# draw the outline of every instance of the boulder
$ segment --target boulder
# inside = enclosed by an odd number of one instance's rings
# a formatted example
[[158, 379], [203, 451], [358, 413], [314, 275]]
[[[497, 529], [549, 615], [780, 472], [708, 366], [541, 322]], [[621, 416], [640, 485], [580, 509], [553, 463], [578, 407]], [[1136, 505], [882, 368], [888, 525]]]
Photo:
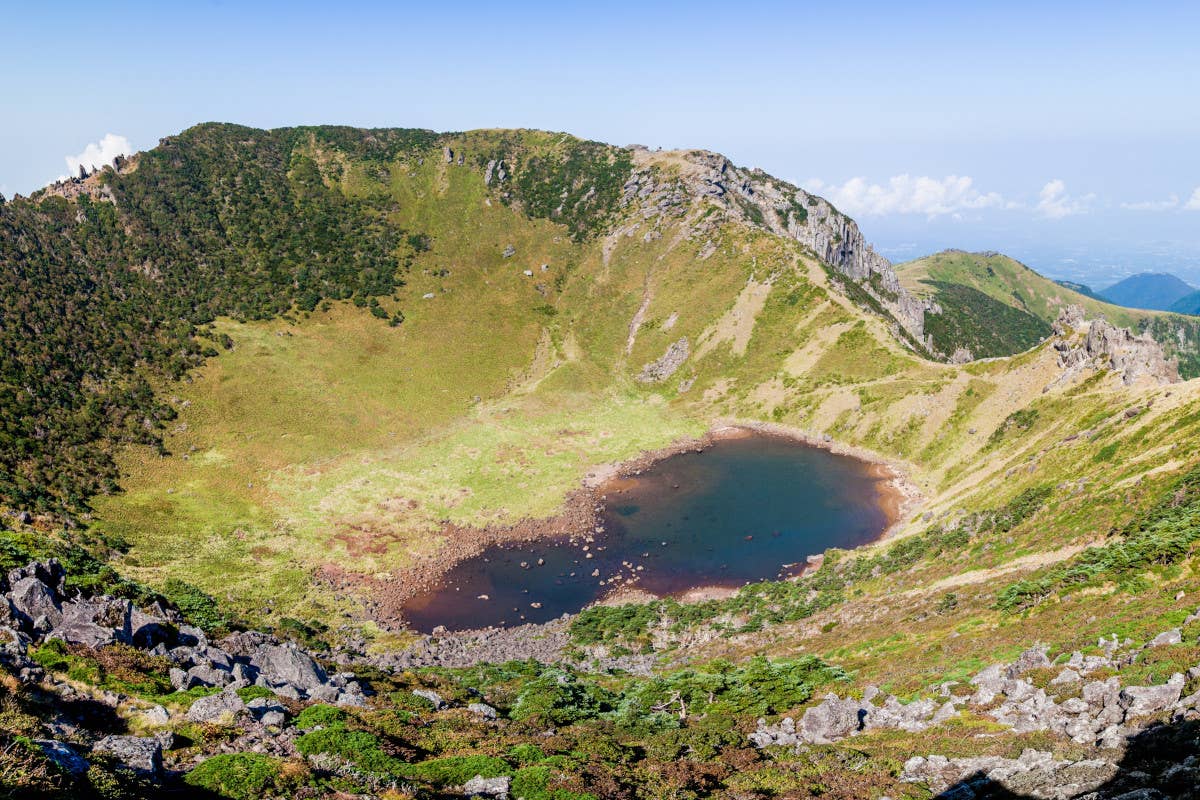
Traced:
[[867, 704], [852, 699], [840, 700], [836, 694], [829, 694], [821, 704], [806, 710], [799, 723], [799, 735], [808, 743], [827, 744], [850, 735], [862, 729], [866, 715], [871, 707]]
[[168, 674], [170, 682], [173, 688], [179, 691], [186, 691], [196, 685], [195, 679], [189, 672], [177, 667], [171, 667]]
[[69, 775], [78, 776], [85, 774], [89, 768], [87, 760], [77, 753], [70, 745], [54, 740], [35, 740], [35, 744], [41, 749], [45, 757]]
[[257, 670], [249, 665], [238, 662], [233, 664], [230, 673], [234, 683], [240, 688], [254, 684], [257, 678]]
[[194, 722], [222, 722], [231, 721], [240, 714], [246, 711], [246, 705], [235, 691], [227, 689], [220, 693], [197, 699], [192, 705], [187, 714], [187, 720]]
[[1147, 644], [1147, 647], [1156, 647], [1179, 644], [1182, 642], [1182, 634], [1180, 629], [1176, 628], [1160, 633]]
[[1051, 685], [1061, 685], [1074, 683], [1078, 683], [1081, 679], [1080, 673], [1069, 667], [1062, 670], [1055, 678], [1050, 681]]
[[254, 718], [263, 725], [276, 726], [282, 726], [287, 720], [287, 710], [283, 705], [270, 698], [255, 698], [246, 704], [247, 709]]
[[1168, 709], [1177, 703], [1180, 699], [1184, 683], [1184, 676], [1176, 672], [1166, 684], [1154, 686], [1136, 686], [1126, 687], [1120, 692], [1119, 699], [1120, 706], [1125, 709], [1127, 718], [1147, 715]]
[[435, 710], [440, 710], [446, 706], [444, 699], [436, 692], [432, 690], [421, 689], [411, 691], [413, 695], [428, 700], [433, 706]]
[[472, 703], [468, 705], [468, 710], [473, 713], [486, 720], [496, 720], [498, 716], [497, 710], [492, 706], [482, 703]]
[[1048, 648], [1044, 646], [1035, 646], [1024, 651], [1006, 670], [1007, 677], [1015, 678], [1031, 670], [1052, 666], [1047, 654]]
[[56, 592], [36, 576], [27, 576], [10, 583], [11, 587], [8, 597], [17, 616], [26, 630], [40, 630], [47, 631], [59, 625], [62, 621], [61, 607]]
[[156, 778], [161, 777], [162, 765], [162, 747], [160, 742], [152, 737], [119, 736], [113, 735], [106, 737], [95, 745], [93, 752], [111, 755], [124, 766], [145, 777]]
[[169, 646], [175, 643], [178, 633], [168, 622], [150, 621], [134, 627], [132, 635], [132, 644], [140, 649], [150, 650], [160, 646]]
[[319, 685], [309, 690], [307, 694], [309, 699], [325, 703], [335, 703], [340, 694], [339, 689], [335, 686], [327, 684]]
[[166, 725], [170, 720], [170, 714], [162, 705], [154, 705], [142, 714], [142, 718], [150, 725]]
[[270, 684], [289, 684], [307, 693], [327, 683], [328, 677], [324, 670], [308, 655], [291, 643], [280, 645], [265, 645], [260, 647], [250, 662]]
[[80, 644], [94, 649], [120, 641], [117, 632], [113, 629], [89, 622], [76, 621], [62, 623], [56, 627], [48, 634], [47, 638], [58, 639], [71, 644]]
[[215, 666], [201, 664], [190, 668], [187, 673], [194, 685], [212, 686], [226, 686], [234, 680], [231, 673]]
[[486, 778], [478, 775], [463, 784], [463, 795], [467, 797], [489, 797], [504, 800], [508, 797], [511, 784], [511, 777], [505, 776]]
[[50, 638], [57, 638], [69, 643], [80, 644], [95, 648], [116, 642], [129, 643], [133, 641], [131, 620], [135, 609], [128, 600], [105, 597], [96, 597], [65, 602], [61, 604], [62, 620], [50, 634]]
[[178, 643], [183, 646], [205, 648], [208, 644], [207, 636], [201, 629], [190, 625], [182, 624], [178, 626]]
[[64, 585], [66, 574], [65, 570], [57, 559], [51, 558], [44, 562], [32, 562], [24, 567], [10, 570], [7, 577], [9, 588], [14, 587], [23, 579], [32, 577], [50, 588], [56, 597], [61, 599], [65, 590]]
[[1115, 676], [1103, 681], [1094, 681], [1084, 684], [1081, 691], [1082, 699], [1094, 709], [1101, 709], [1116, 706], [1121, 689], [1119, 680]]

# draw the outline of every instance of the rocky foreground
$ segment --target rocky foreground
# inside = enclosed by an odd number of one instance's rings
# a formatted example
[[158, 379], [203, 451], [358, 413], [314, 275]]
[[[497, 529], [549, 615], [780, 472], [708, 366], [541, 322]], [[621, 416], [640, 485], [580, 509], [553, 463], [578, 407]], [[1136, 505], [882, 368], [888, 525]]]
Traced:
[[[907, 782], [924, 784], [947, 797], [964, 798], [993, 795], [1003, 790], [1049, 800], [1079, 797], [1126, 797], [1126, 791], [1146, 790], [1134, 797], [1187, 796], [1200, 790], [1200, 759], [1193, 754], [1180, 761], [1165, 761], [1156, 772], [1122, 770], [1122, 765], [1133, 742], [1171, 726], [1194, 733], [1195, 723], [1200, 720], [1200, 664], [1172, 674], [1163, 685], [1134, 685], [1122, 680], [1122, 669], [1136, 664], [1144, 653], [1183, 644], [1181, 630], [1172, 628], [1141, 646], [1112, 637], [1097, 642], [1104, 655], [1063, 654], [1051, 661], [1046, 647], [1030, 647], [1015, 662], [994, 664], [975, 674], [967, 683], [946, 682], [937, 687], [936, 694], [904, 702], [869, 685], [859, 699], [828, 694], [821, 703], [806, 710], [799, 720], [788, 717], [771, 726], [762, 718], [750, 738], [758, 747], [830, 744], [873, 731], [893, 729], [916, 734], [958, 718], [963, 711], [987, 717], [1014, 734], [1045, 731], [1095, 749], [1087, 759], [1056, 760], [1052, 753], [1029, 749], [1016, 759], [990, 756], [951, 759], [939, 754], [916, 755], [905, 762], [901, 778]], [[1200, 610], [1187, 618], [1187, 623], [1200, 620]]]
[[[305, 768], [332, 776], [354, 774], [352, 754], [306, 753], [296, 743], [336, 719], [334, 708], [369, 710], [398, 702], [396, 692], [381, 697], [359, 673], [406, 674], [416, 663], [474, 664], [475, 647], [509, 658], [556, 657], [570, 638], [565, 620], [545, 627], [537, 644], [528, 641], [530, 630], [478, 633], [472, 638], [425, 638], [409, 650], [355, 662], [343, 652], [353, 671], [333, 672], [316, 652], [259, 632], [239, 631], [213, 641], [174, 610], [157, 604], [145, 610], [124, 599], [70, 593], [63, 567], [52, 559], [9, 572], [0, 601], [0, 663], [15, 682], [56, 710], [44, 724], [44, 735], [28, 739], [63, 775], [94, 777], [94, 764], [103, 764], [150, 792], [179, 780], [213, 756], [249, 753], [306, 764]], [[891, 731], [913, 735], [898, 781], [948, 797], [1123, 798], [1190, 797], [1200, 793], [1200, 761], [1196, 756], [1200, 722], [1200, 663], [1171, 673], [1163, 682], [1138, 682], [1133, 677], [1149, 662], [1171, 665], [1195, 653], [1180, 629], [1171, 629], [1142, 644], [1110, 637], [1099, 640], [1097, 652], [1050, 655], [1046, 647], [1031, 647], [1013, 662], [992, 664], [964, 682], [943, 682], [907, 703], [872, 686], [847, 696], [831, 693], [796, 717], [787, 715], [773, 724], [761, 718], [744, 743], [760, 751], [785, 749], [797, 754]], [[166, 705], [88, 684], [88, 676], [75, 667], [48, 669], [47, 658], [116, 652], [165, 665], [175, 701]], [[1015, 758], [992, 755], [956, 757], [921, 750], [922, 735], [959, 722], [965, 715], [992, 721], [997, 742], [1011, 735], [1041, 733], [1073, 750], [1070, 758], [1031, 747]], [[470, 688], [465, 698], [449, 699], [426, 687], [408, 691], [431, 717], [463, 718], [473, 725], [504, 726], [509, 713]], [[509, 797], [511, 777], [483, 772], [455, 779], [454, 792], [464, 796]], [[199, 749], [186, 740], [189, 725], [224, 733]], [[109, 733], [98, 708], [139, 733]], [[1200, 611], [1186, 619], [1184, 629], [1200, 619]]]

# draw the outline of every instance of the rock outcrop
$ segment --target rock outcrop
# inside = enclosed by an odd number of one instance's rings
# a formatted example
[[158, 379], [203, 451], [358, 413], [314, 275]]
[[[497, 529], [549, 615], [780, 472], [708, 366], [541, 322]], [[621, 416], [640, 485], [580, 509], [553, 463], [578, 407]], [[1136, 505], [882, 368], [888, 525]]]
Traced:
[[[1181, 696], [1189, 676], [1200, 679], [1200, 664], [1185, 675], [1176, 672], [1163, 685], [1123, 685], [1117, 676], [1083, 683], [1078, 693], [1058, 702], [1055, 691], [1039, 688], [1022, 676], [1028, 671], [1052, 667], [1044, 647], [1030, 648], [1012, 664], [995, 664], [980, 671], [968, 681], [974, 691], [968, 695], [950, 692], [951, 685], [944, 685], [938, 697], [926, 697], [903, 705], [890, 694], [878, 705], [874, 701], [882, 695], [871, 687], [860, 700], [829, 695], [819, 704], [806, 710], [799, 723], [787, 717], [772, 727], [762, 720], [750, 739], [757, 745], [830, 743], [874, 728], [920, 731], [958, 715], [960, 708], [980, 711], [1016, 732], [1050, 731], [1068, 736], [1078, 743], [1113, 747], [1124, 741], [1126, 733], [1142, 719], [1163, 712], [1200, 717], [1200, 692], [1185, 697]], [[1141, 649], [1118, 657], [1114, 655], [1094, 656], [1073, 653], [1050, 683], [1051, 687], [1080, 683], [1087, 674], [1099, 670], [1115, 670], [1134, 661]], [[1151, 642], [1141, 650], [1160, 646]]]
[[[700, 199], [722, 207], [727, 217], [798, 241], [846, 280], [851, 281], [889, 312], [911, 339], [925, 346], [924, 315], [933, 302], [916, 297], [905, 290], [888, 260], [873, 250], [855, 222], [821, 198], [756, 169], [741, 169], [719, 154], [701, 150], [654, 152], [639, 146], [630, 147], [636, 165], [624, 188], [622, 206], [635, 211], [650, 227], [643, 238], [653, 238], [658, 218], [683, 217], [689, 199]], [[695, 224], [691, 238], [703, 237], [716, 220]]]
[[639, 382], [652, 383], [665, 381], [673, 375], [688, 357], [690, 353], [690, 348], [688, 338], [684, 337], [671, 344], [663, 355], [658, 359], [645, 365], [638, 377]]
[[[196, 687], [223, 687], [227, 692], [203, 699], [196, 714], [206, 714], [206, 706], [220, 702], [241, 702], [232, 691], [252, 685], [265, 687], [280, 696], [297, 700], [315, 700], [349, 706], [365, 706], [364, 691], [351, 673], [328, 674], [311, 654], [292, 643], [284, 643], [258, 632], [235, 633], [218, 644], [210, 643], [204, 631], [186, 624], [177, 613], [156, 606], [146, 610], [135, 607], [129, 600], [104, 596], [66, 596], [63, 567], [53, 559], [9, 572], [0, 604], [9, 610], [6, 623], [0, 620], [0, 631], [9, 641], [0, 650], [0, 659], [19, 675], [35, 676], [41, 669], [27, 657], [28, 647], [55, 639], [74, 645], [96, 648], [117, 643], [132, 646], [171, 661], [170, 682], [180, 692]], [[244, 711], [244, 707], [223, 710]]]
[[1126, 386], [1142, 382], [1166, 384], [1180, 381], [1177, 358], [1167, 359], [1161, 345], [1147, 334], [1135, 335], [1127, 329], [1117, 327], [1102, 319], [1086, 320], [1082, 309], [1076, 305], [1062, 310], [1052, 328], [1057, 340], [1053, 344], [1059, 356], [1059, 363], [1068, 375], [1073, 375], [1086, 368], [1109, 369], [1120, 375]]

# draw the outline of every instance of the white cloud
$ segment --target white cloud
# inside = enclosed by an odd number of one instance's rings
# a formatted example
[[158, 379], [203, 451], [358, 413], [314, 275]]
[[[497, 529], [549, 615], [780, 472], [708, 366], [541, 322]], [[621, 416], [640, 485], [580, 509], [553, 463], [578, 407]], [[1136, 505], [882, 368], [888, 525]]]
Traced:
[[1172, 194], [1166, 200], [1154, 201], [1142, 201], [1129, 203], [1124, 202], [1119, 205], [1123, 209], [1137, 211], [1167, 211], [1178, 207], [1179, 203], [1178, 195]]
[[863, 177], [852, 178], [841, 185], [827, 184], [819, 179], [811, 179], [804, 184], [804, 188], [826, 198], [840, 210], [851, 216], [902, 214], [922, 214], [931, 217], [958, 214], [964, 211], [1006, 206], [1003, 198], [996, 192], [981, 193], [973, 185], [972, 177], [950, 175], [942, 179], [903, 174], [889, 179], [886, 185], [871, 184]]
[[98, 142], [88, 144], [80, 154], [72, 156], [68, 155], [64, 157], [68, 168], [68, 176], [73, 177], [78, 175], [81, 166], [85, 166], [89, 171], [112, 163], [113, 159], [119, 155], [127, 155], [133, 151], [129, 141], [126, 137], [108, 133]]
[[1184, 209], [1189, 210], [1200, 210], [1200, 187], [1197, 187], [1193, 192], [1190, 198], [1184, 206]]
[[1091, 194], [1078, 198], [1073, 197], [1067, 193], [1065, 182], [1060, 179], [1055, 179], [1046, 183], [1040, 191], [1036, 211], [1049, 219], [1060, 219], [1068, 216], [1085, 213], [1095, 196]]

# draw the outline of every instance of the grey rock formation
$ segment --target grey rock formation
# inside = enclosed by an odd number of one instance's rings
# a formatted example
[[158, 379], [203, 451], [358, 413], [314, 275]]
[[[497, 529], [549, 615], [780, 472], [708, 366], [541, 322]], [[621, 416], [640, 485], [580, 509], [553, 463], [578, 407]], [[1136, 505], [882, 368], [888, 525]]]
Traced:
[[289, 684], [305, 692], [310, 692], [327, 683], [328, 676], [312, 657], [302, 651], [293, 644], [263, 645], [251, 659], [251, 664], [260, 671], [262, 677], [271, 685]]
[[1043, 646], [1029, 648], [1023, 652], [1013, 664], [1005, 671], [1008, 678], [1015, 678], [1033, 669], [1042, 668], [1051, 666], [1051, 662], [1047, 655], [1048, 648]]
[[1086, 321], [1081, 307], [1069, 306], [1062, 310], [1052, 328], [1057, 340], [1054, 345], [1059, 357], [1059, 364], [1069, 375], [1089, 366], [1099, 369], [1111, 369], [1122, 377], [1123, 382], [1128, 385], [1140, 382], [1160, 384], [1176, 383], [1180, 380], [1177, 359], [1166, 359], [1162, 346], [1147, 334], [1136, 336], [1126, 329], [1117, 327], [1102, 319]]
[[492, 706], [482, 703], [472, 703], [468, 705], [468, 710], [473, 713], [486, 720], [496, 720], [498, 716], [497, 710]]
[[170, 719], [170, 714], [162, 705], [154, 705], [142, 714], [142, 718], [150, 725], [165, 725], [169, 723]]
[[152, 737], [118, 736], [108, 736], [97, 743], [93, 749], [94, 753], [108, 754], [133, 771], [145, 777], [156, 779], [162, 776], [162, 747], [160, 742]]
[[413, 695], [424, 699], [430, 702], [436, 711], [446, 707], [445, 701], [438, 693], [432, 690], [422, 689], [412, 690]]
[[511, 785], [511, 777], [505, 776], [486, 778], [478, 775], [468, 781], [463, 787], [463, 795], [467, 797], [486, 797], [504, 800], [508, 798]]
[[274, 726], [282, 726], [287, 720], [287, 710], [283, 705], [269, 698], [256, 698], [246, 703], [246, 708], [254, 718], [263, 725]]
[[1166, 684], [1153, 686], [1133, 686], [1122, 689], [1119, 695], [1120, 705], [1130, 717], [1143, 716], [1168, 709], [1180, 700], [1185, 680], [1182, 674], [1176, 672]]
[[[629, 148], [636, 166], [623, 188], [622, 204], [647, 221], [660, 217], [679, 217], [686, 213], [687, 198], [696, 198], [723, 208], [726, 217], [794, 239], [832, 267], [842, 277], [853, 282], [883, 306], [915, 340], [924, 343], [924, 313], [935, 305], [906, 292], [888, 261], [872, 249], [854, 221], [838, 211], [825, 200], [758, 170], [741, 169], [719, 154], [698, 150], [673, 153], [674, 174], [668, 174], [657, 166], [660, 157], [645, 148], [636, 146]], [[700, 239], [716, 221], [711, 219], [692, 232], [693, 238]]]
[[37, 576], [28, 576], [9, 583], [12, 587], [7, 597], [26, 631], [38, 630], [46, 631], [62, 623], [62, 613], [57, 593]]
[[190, 668], [187, 673], [190, 684], [212, 687], [225, 686], [233, 682], [233, 677], [230, 672], [209, 664], [200, 664]]
[[525, 660], [531, 658], [548, 663], [560, 660], [568, 642], [568, 629], [566, 620], [559, 619], [540, 625], [525, 625], [502, 629], [492, 629], [421, 637], [405, 650], [372, 656], [368, 660], [376, 666], [389, 669], [402, 669], [427, 666], [466, 667], [486, 662], [498, 663], [510, 660]]
[[645, 365], [637, 379], [644, 383], [653, 383], [665, 381], [673, 375], [690, 355], [690, 346], [687, 338], [683, 337], [670, 345], [662, 357]]
[[226, 689], [220, 693], [200, 698], [194, 701], [187, 714], [187, 720], [194, 722], [214, 723], [219, 722], [231, 722], [247, 710], [246, 705], [235, 691]]
[[[905, 762], [901, 777], [901, 781], [927, 784], [936, 792], [943, 792], [956, 783], [965, 787], [964, 780], [979, 775], [1016, 794], [1049, 800], [1066, 800], [1096, 789], [1114, 776], [1118, 768], [1114, 762], [1095, 759], [1074, 762], [1054, 759], [1052, 753], [1026, 749], [1016, 760], [993, 756], [948, 759], [942, 756], [914, 757]], [[965, 792], [954, 797], [970, 798], [976, 794]]]
[[1182, 643], [1182, 633], [1180, 629], [1176, 628], [1159, 634], [1147, 644], [1147, 647], [1157, 647], [1178, 644]]
[[89, 767], [88, 761], [77, 752], [70, 745], [54, 740], [35, 740], [35, 744], [39, 747], [48, 759], [61, 769], [70, 775], [77, 776], [85, 774]]

